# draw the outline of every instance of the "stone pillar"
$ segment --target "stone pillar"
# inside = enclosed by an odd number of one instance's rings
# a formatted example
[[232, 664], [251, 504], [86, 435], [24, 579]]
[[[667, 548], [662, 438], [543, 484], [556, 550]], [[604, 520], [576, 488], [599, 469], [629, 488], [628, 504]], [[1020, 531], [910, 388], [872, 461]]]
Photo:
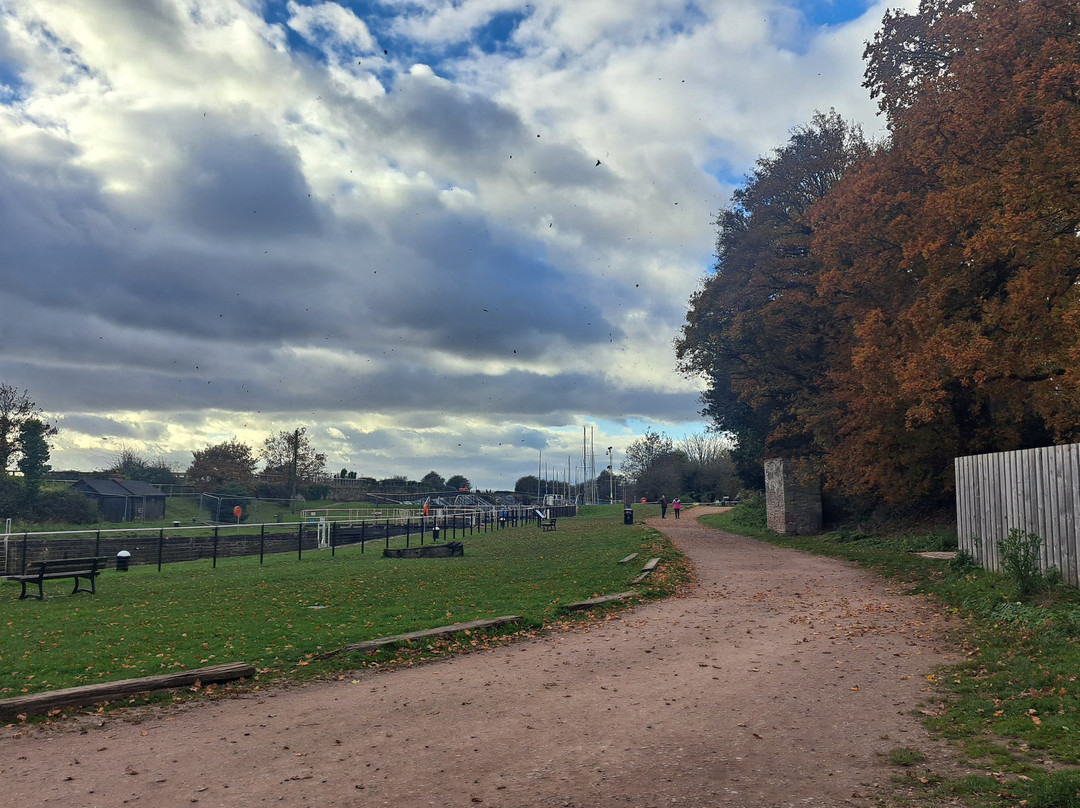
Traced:
[[798, 458], [773, 458], [765, 461], [767, 526], [775, 532], [787, 535], [812, 535], [822, 532], [822, 511], [820, 477], [812, 461]]

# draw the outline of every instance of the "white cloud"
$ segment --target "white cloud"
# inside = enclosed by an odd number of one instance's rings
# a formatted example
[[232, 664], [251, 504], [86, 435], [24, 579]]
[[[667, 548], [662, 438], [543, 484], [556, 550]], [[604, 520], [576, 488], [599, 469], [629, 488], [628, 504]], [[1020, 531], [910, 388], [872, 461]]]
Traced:
[[684, 427], [697, 416], [696, 383], [674, 373], [671, 344], [714, 246], [713, 215], [757, 156], [784, 142], [791, 127], [832, 106], [873, 126], [873, 107], [860, 88], [862, 41], [872, 36], [883, 6], [850, 25], [815, 30], [779, 0], [698, 4], [676, 0], [523, 4], [499, 0], [382, 4], [394, 16], [360, 16], [344, 4], [223, 0], [83, 0], [10, 0], [0, 11], [4, 48], [0, 110], [0, 262], [18, 269], [0, 290], [0, 379], [25, 387], [49, 410], [67, 416], [54, 457], [72, 466], [131, 439], [186, 466], [192, 449], [234, 436], [257, 446], [269, 431], [304, 423], [337, 468], [346, 462], [365, 475], [459, 473], [494, 486], [531, 472], [526, 457], [588, 422]]
[[364, 22], [355, 16], [353, 12], [336, 3], [326, 2], [313, 5], [301, 5], [293, 0], [289, 0], [288, 9], [290, 16], [288, 26], [314, 44], [319, 44], [324, 42], [335, 49], [353, 49], [361, 53], [371, 52], [377, 47], [375, 39]]

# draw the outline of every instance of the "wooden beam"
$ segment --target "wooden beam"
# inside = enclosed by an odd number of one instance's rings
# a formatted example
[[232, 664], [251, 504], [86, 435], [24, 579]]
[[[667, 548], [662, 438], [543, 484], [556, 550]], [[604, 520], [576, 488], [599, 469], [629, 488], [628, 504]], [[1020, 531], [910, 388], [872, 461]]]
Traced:
[[620, 565], [626, 564], [638, 557], [638, 553], [635, 552], [618, 561]]
[[234, 662], [160, 675], [67, 688], [0, 700], [0, 717], [47, 713], [54, 709], [83, 706], [124, 698], [152, 691], [188, 687], [198, 682], [203, 685], [253, 677], [256, 668], [248, 663]]
[[584, 610], [594, 606], [616, 601], [628, 599], [637, 596], [638, 593], [634, 591], [627, 591], [610, 595], [600, 596], [577, 602], [568, 604], [563, 608], [570, 610]]
[[465, 631], [478, 630], [514, 622], [521, 619], [519, 615], [507, 615], [494, 618], [477, 620], [385, 637], [378, 638], [353, 644], [317, 655], [316, 659], [326, 659], [344, 653], [366, 652], [397, 643], [424, 638], [449, 635]]

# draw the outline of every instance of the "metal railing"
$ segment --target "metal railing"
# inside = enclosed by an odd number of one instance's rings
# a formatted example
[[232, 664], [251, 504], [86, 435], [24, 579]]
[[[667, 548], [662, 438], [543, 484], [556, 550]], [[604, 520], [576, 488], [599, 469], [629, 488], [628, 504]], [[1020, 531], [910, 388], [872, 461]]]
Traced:
[[[513, 508], [449, 511], [426, 515], [413, 511], [401, 516], [392, 516], [349, 518], [349, 509], [342, 509], [335, 519], [311, 516], [298, 522], [277, 522], [175, 526], [171, 527], [74, 530], [7, 533], [4, 537], [2, 562], [5, 573], [24, 568], [27, 562], [49, 558], [68, 558], [88, 556], [115, 556], [122, 551], [127, 553], [128, 565], [156, 565], [159, 571], [164, 563], [210, 559], [215, 567], [219, 558], [259, 555], [261, 564], [265, 555], [293, 552], [301, 559], [304, 552], [328, 550], [332, 553], [340, 546], [359, 545], [362, 552], [368, 542], [381, 542], [388, 548], [392, 540], [406, 543], [453, 540], [479, 532], [489, 532], [529, 523], [537, 518], [535, 509]], [[576, 516], [576, 506], [546, 508], [546, 516]]]

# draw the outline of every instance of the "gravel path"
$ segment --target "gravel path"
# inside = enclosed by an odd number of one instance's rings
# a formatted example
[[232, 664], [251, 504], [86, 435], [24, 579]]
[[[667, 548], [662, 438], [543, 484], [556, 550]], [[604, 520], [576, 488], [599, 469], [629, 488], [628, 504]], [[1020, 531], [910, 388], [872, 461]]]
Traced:
[[10, 805], [123, 806], [450, 806], [634, 806], [878, 806], [877, 791], [896, 771], [886, 756], [895, 747], [910, 746], [948, 764], [910, 713], [932, 695], [926, 678], [945, 658], [937, 619], [925, 603], [890, 591], [887, 584], [856, 567], [712, 530], [690, 518], [715, 509], [697, 508], [677, 520], [651, 519], [693, 562], [699, 582], [677, 598], [634, 607], [614, 619], [575, 630], [391, 672], [362, 672], [338, 681], [247, 693], [235, 698], [109, 719], [99, 727], [44, 727], [28, 731], [9, 726], [0, 736], [0, 782]]

